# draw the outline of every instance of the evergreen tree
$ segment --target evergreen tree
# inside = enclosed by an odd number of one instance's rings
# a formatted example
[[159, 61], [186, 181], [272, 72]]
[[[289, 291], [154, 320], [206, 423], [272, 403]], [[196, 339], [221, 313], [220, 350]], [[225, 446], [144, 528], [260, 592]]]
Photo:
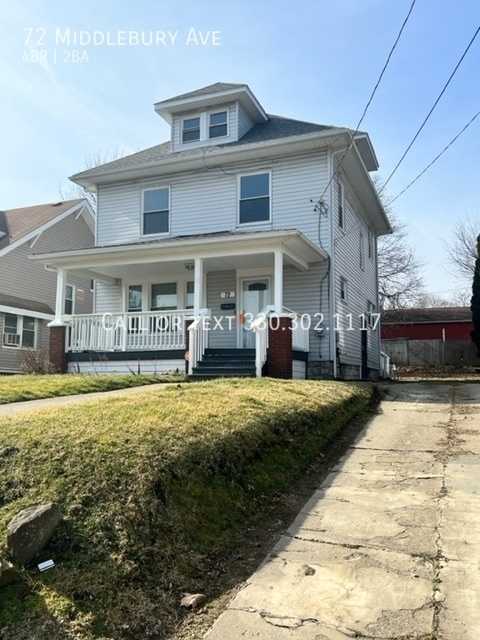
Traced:
[[472, 289], [471, 308], [472, 314], [473, 330], [470, 335], [477, 349], [477, 353], [480, 358], [480, 234], [477, 238], [477, 257], [475, 263], [475, 268]]

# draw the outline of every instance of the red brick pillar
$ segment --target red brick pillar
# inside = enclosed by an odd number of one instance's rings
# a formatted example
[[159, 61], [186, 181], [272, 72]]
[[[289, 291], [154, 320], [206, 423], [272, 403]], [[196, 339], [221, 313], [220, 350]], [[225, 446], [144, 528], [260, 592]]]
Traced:
[[268, 359], [268, 377], [292, 379], [292, 319], [289, 317], [282, 317], [274, 316], [269, 318], [269, 336]]
[[61, 373], [67, 373], [67, 363], [65, 350], [66, 336], [66, 326], [55, 326], [50, 328], [50, 360], [56, 372]]

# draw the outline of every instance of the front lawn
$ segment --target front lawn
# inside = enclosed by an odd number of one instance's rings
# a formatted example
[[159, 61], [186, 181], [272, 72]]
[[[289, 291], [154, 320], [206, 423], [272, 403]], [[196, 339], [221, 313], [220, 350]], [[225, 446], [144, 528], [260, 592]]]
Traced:
[[54, 559], [55, 568], [40, 574], [34, 562], [15, 584], [0, 590], [0, 635], [3, 640], [76, 640], [169, 638], [185, 615], [179, 604], [183, 592], [202, 593], [215, 598], [228, 589], [223, 576], [226, 566], [242, 556], [242, 547], [272, 501], [282, 499], [282, 492], [290, 490], [338, 430], [369, 406], [372, 396], [371, 385], [334, 382], [283, 381], [270, 379], [233, 380], [171, 386], [159, 392], [142, 393], [58, 409], [48, 409], [0, 420], [0, 542], [4, 541], [7, 522], [20, 510], [34, 504], [57, 501], [65, 518], [48, 547], [35, 561]]
[[0, 376], [0, 404], [17, 402], [52, 397], [114, 390], [163, 382], [178, 382], [184, 380], [185, 376], [173, 373], [169, 375], [92, 375], [88, 374], [44, 375], [35, 374], [25, 375]]

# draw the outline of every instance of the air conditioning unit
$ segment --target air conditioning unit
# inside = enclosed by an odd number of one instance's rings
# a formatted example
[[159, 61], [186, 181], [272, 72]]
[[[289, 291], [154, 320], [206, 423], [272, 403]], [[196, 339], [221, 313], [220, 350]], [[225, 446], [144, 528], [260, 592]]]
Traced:
[[19, 334], [8, 333], [4, 333], [3, 336], [3, 346], [17, 347], [20, 345], [20, 341], [21, 337]]

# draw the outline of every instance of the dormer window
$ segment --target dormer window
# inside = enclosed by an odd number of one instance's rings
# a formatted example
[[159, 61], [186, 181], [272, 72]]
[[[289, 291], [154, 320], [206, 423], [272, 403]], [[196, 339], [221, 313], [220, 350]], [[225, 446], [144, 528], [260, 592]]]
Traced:
[[226, 136], [228, 135], [227, 115], [227, 111], [221, 111], [223, 112], [213, 113], [209, 114], [209, 139], [214, 138]]
[[200, 117], [196, 117], [183, 120], [182, 137], [182, 142], [185, 143], [192, 142], [200, 140]]
[[225, 106], [221, 111], [215, 110], [208, 110], [195, 113], [199, 114], [191, 117], [187, 113], [184, 117], [180, 117], [178, 131], [178, 140], [180, 145], [193, 145], [198, 146], [196, 143], [202, 142], [215, 141], [220, 138], [228, 138], [231, 133], [229, 130], [229, 117], [230, 109]]

